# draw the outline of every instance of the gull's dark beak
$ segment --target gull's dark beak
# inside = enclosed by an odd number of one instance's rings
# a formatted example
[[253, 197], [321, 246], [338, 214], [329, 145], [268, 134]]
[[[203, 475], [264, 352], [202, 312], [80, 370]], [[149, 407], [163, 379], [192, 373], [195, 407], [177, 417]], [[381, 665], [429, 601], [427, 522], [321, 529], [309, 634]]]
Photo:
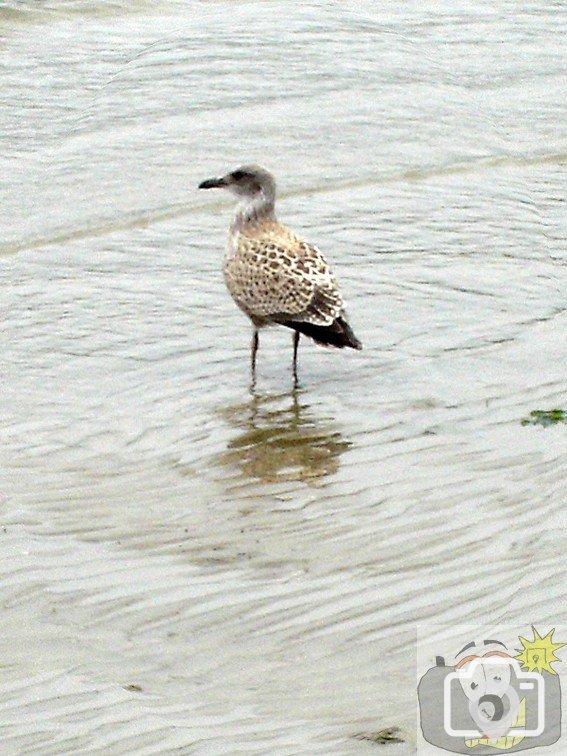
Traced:
[[213, 178], [205, 180], [200, 183], [198, 187], [200, 189], [205, 189], [218, 188], [226, 186], [227, 184], [226, 178], [221, 177], [219, 178]]

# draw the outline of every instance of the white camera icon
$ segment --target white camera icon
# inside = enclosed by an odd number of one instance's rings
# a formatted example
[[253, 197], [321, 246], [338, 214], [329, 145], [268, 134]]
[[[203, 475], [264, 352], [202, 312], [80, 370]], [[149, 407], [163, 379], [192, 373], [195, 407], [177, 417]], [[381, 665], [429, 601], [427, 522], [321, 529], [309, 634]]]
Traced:
[[[545, 680], [539, 673], [522, 671], [519, 662], [508, 655], [500, 654], [487, 654], [486, 656], [474, 658], [445, 677], [443, 699], [445, 732], [451, 736], [469, 738], [478, 738], [479, 734], [491, 738], [506, 736], [536, 737], [542, 734], [545, 728]], [[462, 691], [468, 700], [468, 712], [478, 728], [474, 729], [464, 727], [453, 721], [456, 709], [455, 698]], [[535, 708], [537, 712], [536, 727], [531, 729], [519, 726], [513, 726], [517, 719], [522, 697], [527, 699], [531, 712]]]

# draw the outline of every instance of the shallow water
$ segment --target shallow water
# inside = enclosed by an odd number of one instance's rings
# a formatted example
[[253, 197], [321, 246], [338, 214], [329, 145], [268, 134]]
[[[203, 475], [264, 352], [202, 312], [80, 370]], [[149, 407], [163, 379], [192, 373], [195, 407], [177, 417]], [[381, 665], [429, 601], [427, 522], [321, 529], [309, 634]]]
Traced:
[[[565, 167], [567, 156], [562, 4], [523, 3], [408, 3], [380, 12], [373, 3], [207, 2], [85, 2], [12, 2], [0, 8], [0, 47], [4, 63], [0, 97], [2, 380], [0, 399], [2, 487], [2, 753], [366, 754], [379, 748], [353, 736], [399, 724], [406, 744], [386, 747], [397, 754], [415, 753], [415, 642], [418, 623], [557, 624], [566, 623], [565, 515], [567, 452], [565, 426], [521, 426], [531, 410], [565, 406]], [[290, 334], [277, 330], [262, 333], [257, 386], [248, 385], [249, 327], [224, 290], [219, 269], [231, 202], [194, 189], [200, 180], [251, 159], [268, 165], [280, 179], [279, 215], [332, 258], [364, 351], [346, 354], [300, 344], [300, 388], [292, 389]]]

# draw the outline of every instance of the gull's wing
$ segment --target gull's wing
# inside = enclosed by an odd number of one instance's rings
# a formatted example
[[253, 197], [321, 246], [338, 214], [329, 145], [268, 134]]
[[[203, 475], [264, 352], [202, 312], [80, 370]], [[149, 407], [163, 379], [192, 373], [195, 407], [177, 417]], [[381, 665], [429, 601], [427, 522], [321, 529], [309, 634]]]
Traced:
[[255, 236], [239, 234], [237, 251], [225, 261], [224, 274], [229, 291], [239, 306], [252, 316], [275, 320], [283, 319], [320, 325], [330, 325], [342, 312], [344, 304], [330, 266], [320, 251], [315, 247], [306, 243], [278, 224], [279, 228], [274, 231]]

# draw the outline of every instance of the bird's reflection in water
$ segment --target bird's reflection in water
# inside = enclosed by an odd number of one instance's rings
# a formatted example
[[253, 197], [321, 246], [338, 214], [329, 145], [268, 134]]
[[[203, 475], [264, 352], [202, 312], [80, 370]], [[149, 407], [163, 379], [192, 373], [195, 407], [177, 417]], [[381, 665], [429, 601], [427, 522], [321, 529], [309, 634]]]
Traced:
[[227, 408], [223, 412], [225, 419], [238, 433], [228, 444], [226, 451], [220, 455], [219, 463], [230, 468], [238, 469], [243, 476], [267, 482], [302, 481], [312, 484], [320, 483], [325, 477], [338, 471], [340, 455], [350, 447], [350, 442], [344, 440], [330, 418], [316, 418], [306, 401], [302, 401], [300, 388], [295, 388], [286, 394], [259, 394], [252, 388], [249, 402]]

